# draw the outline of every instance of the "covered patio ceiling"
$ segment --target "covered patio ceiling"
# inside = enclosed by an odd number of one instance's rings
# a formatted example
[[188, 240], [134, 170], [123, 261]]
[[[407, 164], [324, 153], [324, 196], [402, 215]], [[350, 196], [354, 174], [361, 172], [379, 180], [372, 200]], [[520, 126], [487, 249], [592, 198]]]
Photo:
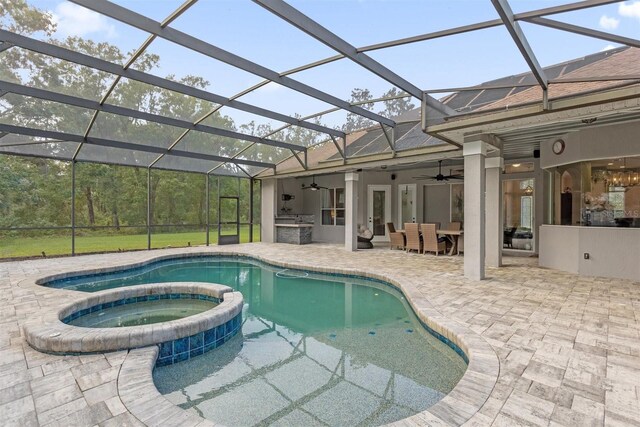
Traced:
[[[279, 0], [252, 0], [260, 7], [336, 53], [330, 56], [283, 71], [277, 71], [217, 46], [216, 41], [194, 36], [175, 27], [181, 16], [196, 4], [198, 0], [188, 0], [162, 20], [157, 21], [117, 4], [102, 0], [70, 0], [78, 5], [143, 32], [147, 38], [123, 64], [64, 47], [50, 39], [44, 40], [0, 28], [0, 57], [15, 49], [69, 64], [72, 73], [85, 69], [100, 73], [110, 83], [106, 91], [90, 98], [59, 88], [21, 80], [0, 79], [0, 152], [65, 160], [96, 162], [214, 174], [250, 177], [274, 173], [279, 165], [293, 161], [306, 173], [326, 165], [309, 161], [309, 151], [332, 150], [335, 160], [345, 165], [359, 154], [348, 147], [349, 136], [339, 127], [323, 124], [319, 119], [337, 111], [364, 118], [378, 127], [377, 141], [366, 153], [370, 162], [383, 161], [390, 156], [416, 160], [418, 156], [429, 159], [453, 155], [447, 152], [459, 149], [467, 133], [493, 132], [505, 142], [505, 155], [518, 156], [539, 141], [571, 130], [598, 113], [598, 125], [640, 118], [638, 84], [640, 73], [611, 76], [594, 73], [571, 79], [553, 76], [540, 63], [521, 26], [522, 22], [554, 29], [560, 41], [563, 35], [571, 33], [638, 48], [640, 41], [611, 33], [554, 20], [547, 17], [618, 3], [614, 0], [589, 0], [515, 13], [507, 0], [487, 0], [485, 5], [497, 14], [497, 18], [380, 43], [357, 47], [289, 4]], [[470, 87], [420, 88], [372, 57], [369, 53], [498, 27], [505, 29], [530, 70], [524, 77]], [[136, 66], [150, 46], [161, 42], [199, 54], [202, 61], [217, 61], [260, 78], [259, 82], [229, 97], [201, 87], [139, 70]], [[396, 95], [362, 102], [349, 102], [294, 77], [309, 70], [320, 69], [338, 61], [349, 61], [398, 89]], [[290, 115], [245, 101], [252, 94], [270, 84], [277, 84], [327, 108], [312, 114]], [[145, 105], [123, 105], [115, 98], [126, 83], [130, 88], [147, 87], [198, 106], [185, 114], [157, 110]], [[529, 99], [521, 109], [509, 110], [509, 103], [491, 111], [477, 109], [470, 112], [466, 105], [450, 102], [454, 94], [460, 97], [466, 93], [512, 94], [538, 87], [539, 99]], [[281, 125], [265, 133], [224, 127], [207, 121], [213, 115], [230, 109], [275, 121]], [[610, 91], [611, 97], [571, 99], [551, 102], [554, 87], [613, 81], [629, 86]], [[373, 111], [369, 104], [401, 98], [420, 102], [421, 127], [416, 116], [409, 120], [381, 115]], [[296, 129], [313, 132], [319, 141], [309, 145], [286, 135], [286, 131]], [[15, 107], [34, 102], [43, 117], [23, 117], [15, 114]], [[118, 132], [118, 123], [135, 128], [136, 132]], [[83, 125], [68, 126], [72, 118], [87, 118]], [[446, 57], [439, 66], [449, 66]], [[449, 94], [437, 100], [435, 94]]]

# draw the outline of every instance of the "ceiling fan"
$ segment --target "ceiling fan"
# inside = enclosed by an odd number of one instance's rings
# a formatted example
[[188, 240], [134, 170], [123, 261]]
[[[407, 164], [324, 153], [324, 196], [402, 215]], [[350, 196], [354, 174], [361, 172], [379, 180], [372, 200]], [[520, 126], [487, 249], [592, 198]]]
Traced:
[[329, 189], [326, 187], [320, 186], [316, 183], [315, 182], [315, 177], [316, 176], [312, 177], [312, 182], [309, 186], [305, 186], [304, 182], [302, 185], [302, 189], [305, 190], [317, 191], [321, 189]]
[[433, 179], [439, 182], [443, 181], [447, 181], [451, 179], [456, 179], [460, 180], [464, 179], [463, 175], [456, 174], [452, 174], [451, 170], [449, 171], [449, 175], [443, 175], [441, 170], [442, 166], [442, 160], [438, 160], [438, 174], [434, 176], [430, 175], [423, 175], [412, 178], [420, 180], [427, 179]]

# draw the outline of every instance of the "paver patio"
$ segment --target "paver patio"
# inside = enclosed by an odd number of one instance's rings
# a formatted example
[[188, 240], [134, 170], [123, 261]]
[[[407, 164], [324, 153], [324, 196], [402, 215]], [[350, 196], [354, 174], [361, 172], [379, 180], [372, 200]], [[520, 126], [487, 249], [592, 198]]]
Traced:
[[405, 286], [427, 300], [445, 317], [477, 333], [490, 344], [500, 360], [499, 377], [487, 401], [466, 424], [502, 426], [526, 425], [547, 426], [640, 426], [640, 282], [583, 277], [566, 273], [538, 268], [536, 258], [505, 257], [505, 267], [488, 270], [489, 280], [473, 283], [462, 276], [462, 257], [420, 255], [382, 249], [349, 253], [337, 246], [317, 244], [293, 248], [289, 245], [257, 243], [232, 246], [164, 250], [0, 263], [0, 419], [4, 425], [141, 425], [140, 421], [127, 410], [118, 393], [118, 375], [128, 352], [122, 351], [102, 355], [58, 356], [40, 353], [30, 348], [23, 338], [21, 327], [28, 320], [38, 317], [41, 308], [85, 295], [69, 291], [33, 286], [34, 279], [61, 272], [105, 267], [142, 261], [162, 255], [190, 252], [234, 252], [258, 255], [270, 261], [322, 268], [350, 269], [382, 275]]

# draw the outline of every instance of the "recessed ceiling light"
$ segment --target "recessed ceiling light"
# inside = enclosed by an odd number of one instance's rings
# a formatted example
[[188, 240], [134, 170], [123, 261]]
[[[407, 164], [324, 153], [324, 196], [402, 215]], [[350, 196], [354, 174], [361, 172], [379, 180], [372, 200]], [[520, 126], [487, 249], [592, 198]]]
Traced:
[[611, 162], [606, 164], [609, 166], [611, 166], [615, 163]]
[[518, 163], [516, 164], [511, 165], [516, 168], [520, 167], [522, 165]]

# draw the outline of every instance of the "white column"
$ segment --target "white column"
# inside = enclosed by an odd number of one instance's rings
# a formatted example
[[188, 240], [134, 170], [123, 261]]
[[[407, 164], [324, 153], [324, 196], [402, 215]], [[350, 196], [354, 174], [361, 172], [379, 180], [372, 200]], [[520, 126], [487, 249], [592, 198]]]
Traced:
[[357, 217], [358, 195], [358, 174], [350, 172], [345, 174], [345, 249], [349, 251], [357, 251]]
[[503, 208], [501, 182], [501, 174], [503, 167], [503, 157], [491, 157], [486, 159], [485, 163], [486, 173], [486, 198], [485, 202], [486, 206], [486, 221], [485, 238], [486, 264], [491, 267], [500, 267], [502, 263], [503, 218]]
[[269, 179], [263, 179], [261, 183], [261, 242], [272, 243], [276, 241], [275, 218], [277, 210], [277, 179], [273, 178]]
[[487, 151], [486, 144], [482, 141], [474, 141], [463, 144], [464, 166], [464, 244], [465, 248], [464, 257], [464, 277], [474, 280], [480, 280], [485, 279], [485, 159]]

